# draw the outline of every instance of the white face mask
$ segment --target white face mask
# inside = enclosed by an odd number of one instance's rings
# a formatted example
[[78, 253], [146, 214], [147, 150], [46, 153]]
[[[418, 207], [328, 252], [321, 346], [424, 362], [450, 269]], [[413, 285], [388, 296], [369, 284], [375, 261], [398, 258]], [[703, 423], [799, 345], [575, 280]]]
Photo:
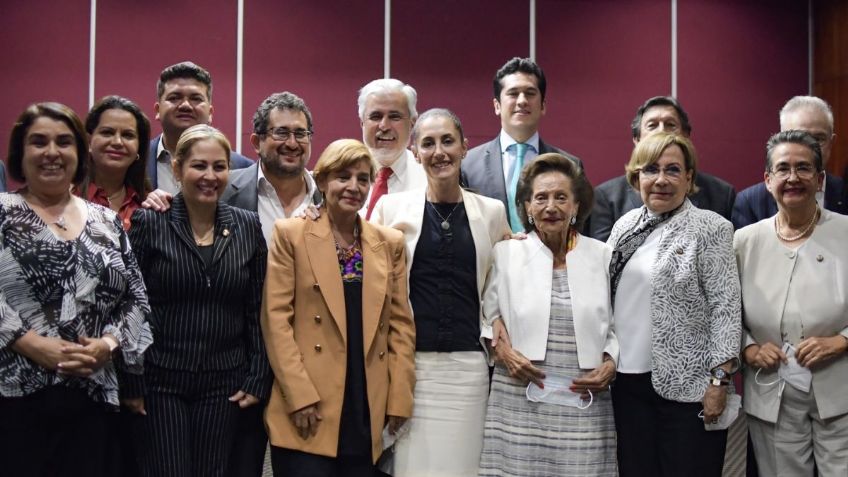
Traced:
[[[735, 421], [739, 413], [739, 409], [741, 408], [741, 396], [737, 394], [727, 394], [726, 403], [724, 410], [715, 423], [704, 423], [704, 427], [707, 431], [728, 429], [731, 424]], [[698, 415], [699, 418], [703, 419], [703, 410]]]
[[574, 393], [569, 389], [574, 378], [549, 375], [543, 382], [544, 388], [540, 388], [532, 382], [527, 386], [526, 395], [528, 400], [534, 402], [542, 402], [573, 407], [580, 409], [585, 409], [590, 407], [593, 401], [593, 394], [588, 390], [590, 397], [587, 403], [582, 397], [580, 393]]
[[782, 350], [787, 357], [787, 363], [781, 363], [778, 369], [778, 379], [770, 383], [762, 383], [758, 379], [761, 368], [755, 375], [755, 380], [759, 385], [770, 386], [778, 383], [782, 386], [787, 384], [800, 391], [808, 393], [811, 387], [812, 375], [810, 369], [800, 365], [795, 356], [796, 351], [794, 346], [788, 343], [784, 343]]

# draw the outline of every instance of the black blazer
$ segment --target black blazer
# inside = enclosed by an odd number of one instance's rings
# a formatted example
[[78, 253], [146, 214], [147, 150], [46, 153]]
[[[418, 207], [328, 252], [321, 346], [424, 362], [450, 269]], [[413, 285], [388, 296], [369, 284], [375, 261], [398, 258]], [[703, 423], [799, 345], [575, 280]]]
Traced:
[[[461, 171], [461, 182], [462, 186], [482, 195], [500, 200], [508, 211], [506, 187], [504, 180], [503, 162], [499, 135], [491, 141], [480, 145], [470, 150], [462, 162]], [[550, 153], [559, 153], [569, 158], [582, 168], [582, 163], [578, 158], [560, 149], [545, 143], [539, 138], [539, 154]]]
[[271, 375], [259, 324], [262, 287], [266, 268], [267, 250], [257, 214], [228, 206], [220, 201], [217, 206], [212, 263], [208, 268], [195, 244], [184, 199], [181, 193], [175, 196], [170, 209], [162, 214], [149, 209], [139, 209], [133, 214], [130, 240], [147, 287], [151, 309], [149, 321], [155, 340], [145, 354], [145, 362], [162, 368], [189, 371], [228, 370], [245, 366], [246, 375], [242, 390], [261, 399], [266, 399], [270, 391]]
[[[762, 181], [741, 191], [737, 197], [733, 207], [732, 220], [734, 227], [738, 229], [757, 222], [763, 219], [774, 216], [777, 212], [777, 206], [775, 200]], [[826, 209], [848, 216], [848, 206], [844, 180], [828, 173], [826, 179], [824, 204]]]
[[[641, 207], [643, 203], [640, 195], [626, 180], [625, 176], [619, 176], [603, 183], [594, 189], [595, 201], [592, 212], [586, 227], [587, 235], [605, 242], [609, 236], [615, 222], [630, 210]], [[716, 177], [699, 171], [696, 176], [695, 183], [699, 191], [688, 198], [698, 208], [713, 211], [729, 220], [736, 195], [735, 189], [728, 183]]]

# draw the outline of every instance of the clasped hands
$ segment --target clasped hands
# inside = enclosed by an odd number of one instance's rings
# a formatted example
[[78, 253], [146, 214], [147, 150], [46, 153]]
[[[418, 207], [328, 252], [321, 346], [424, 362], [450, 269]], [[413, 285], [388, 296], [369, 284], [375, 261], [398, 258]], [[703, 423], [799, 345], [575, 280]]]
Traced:
[[[540, 388], [544, 388], [545, 374], [520, 352], [512, 348], [506, 328], [502, 320], [498, 319], [493, 322], [493, 337], [491, 341], [491, 346], [495, 356], [495, 361], [504, 365], [511, 376], [525, 383], [532, 382]], [[616, 369], [614, 361], [606, 360], [598, 367], [573, 380], [570, 390], [575, 393], [580, 393], [582, 398], [589, 399], [589, 393], [599, 393], [608, 390], [611, 382], [615, 376]]]
[[[837, 335], [829, 337], [812, 337], [801, 340], [796, 349], [795, 357], [799, 365], [810, 368], [823, 364], [848, 351], [848, 338], [841, 335]], [[747, 365], [768, 370], [776, 368], [782, 363], [787, 363], [787, 357], [780, 347], [773, 343], [768, 342], [761, 345], [757, 344], [750, 345], [743, 350], [743, 356]]]
[[[290, 414], [291, 419], [296, 428], [298, 433], [302, 439], [306, 439], [317, 434], [318, 427], [323, 418], [318, 409], [317, 403], [301, 409]], [[402, 425], [406, 422], [407, 418], [405, 417], [389, 415], [387, 418], [387, 424], [390, 434], [394, 435]]]

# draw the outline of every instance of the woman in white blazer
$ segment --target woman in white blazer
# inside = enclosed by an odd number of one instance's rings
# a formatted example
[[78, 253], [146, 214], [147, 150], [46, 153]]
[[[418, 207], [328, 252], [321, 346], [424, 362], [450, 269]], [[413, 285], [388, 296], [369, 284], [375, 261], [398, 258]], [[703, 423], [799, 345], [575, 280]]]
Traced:
[[[525, 240], [507, 240], [495, 246], [492, 268], [484, 295], [483, 313], [488, 326], [484, 328], [484, 337], [491, 339], [496, 363], [487, 411], [480, 476], [568, 475], [573, 476], [617, 476], [613, 411], [607, 387], [615, 375], [615, 362], [618, 358], [618, 342], [612, 327], [607, 268], [611, 250], [603, 243], [576, 233], [592, 209], [593, 190], [580, 169], [564, 155], [550, 153], [541, 155], [523, 169], [516, 199], [528, 236]], [[508, 332], [508, 338], [499, 331], [504, 326]]]
[[764, 180], [778, 207], [777, 215], [736, 231], [734, 244], [741, 279], [743, 304], [745, 379], [744, 405], [760, 475], [812, 476], [815, 465], [820, 476], [844, 476], [848, 467], [848, 306], [848, 251], [844, 243], [848, 233], [848, 217], [819, 208], [815, 195], [822, 186], [824, 175], [820, 146], [812, 135], [801, 131], [785, 131], [772, 136], [767, 145], [768, 162]]
[[416, 383], [413, 412], [408, 433], [400, 436], [395, 446], [393, 475], [397, 477], [432, 476], [477, 477], [481, 448], [489, 377], [485, 349], [480, 341], [481, 325], [480, 302], [494, 244], [510, 233], [505, 210], [501, 202], [462, 190], [459, 183], [461, 161], [468, 150], [459, 119], [447, 109], [430, 109], [418, 118], [412, 133], [414, 155], [426, 171], [428, 188], [383, 196], [375, 208], [370, 221], [398, 229], [404, 233], [407, 247], [410, 298], [416, 325]]
[[685, 137], [661, 132], [644, 137], [636, 144], [626, 169], [628, 182], [640, 192], [644, 206], [627, 213], [615, 223], [608, 242], [613, 249], [610, 265], [611, 291], [615, 322], [621, 349], [617, 375], [612, 391], [618, 440], [618, 459], [621, 476], [721, 476], [727, 430], [706, 430], [705, 424], [715, 424], [725, 408], [731, 373], [737, 369], [741, 334], [741, 305], [739, 284], [732, 246], [733, 229], [731, 223], [714, 212], [694, 207], [686, 197], [695, 192], [696, 156], [693, 144]]

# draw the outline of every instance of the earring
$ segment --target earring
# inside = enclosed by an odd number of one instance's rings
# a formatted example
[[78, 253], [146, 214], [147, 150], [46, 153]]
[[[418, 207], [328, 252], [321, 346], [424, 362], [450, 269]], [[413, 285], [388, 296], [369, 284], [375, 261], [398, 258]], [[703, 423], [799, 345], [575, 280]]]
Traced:
[[138, 161], [140, 158], [140, 154], [137, 154], [135, 160], [133, 161]]
[[535, 223], [533, 216], [529, 214], [528, 215], [528, 221], [531, 225]]
[[575, 225], [576, 223], [576, 216], [574, 215], [572, 215], [570, 221], [570, 225]]

